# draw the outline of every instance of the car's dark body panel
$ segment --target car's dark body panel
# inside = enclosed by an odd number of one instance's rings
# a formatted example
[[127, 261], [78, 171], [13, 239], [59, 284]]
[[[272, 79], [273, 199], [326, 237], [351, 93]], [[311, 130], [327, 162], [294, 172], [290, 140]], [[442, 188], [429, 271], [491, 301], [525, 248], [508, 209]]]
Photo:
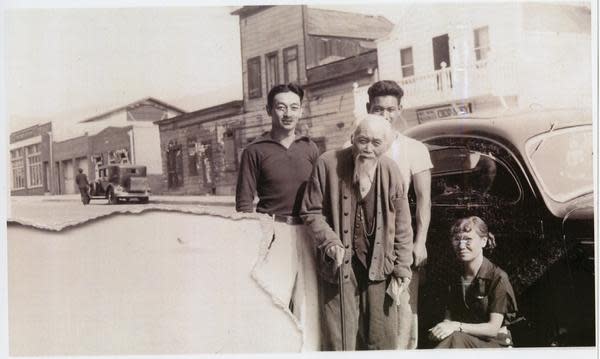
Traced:
[[[591, 193], [558, 203], [545, 192], [527, 159], [525, 143], [531, 138], [542, 133], [591, 123], [591, 113], [578, 111], [533, 111], [518, 114], [506, 114], [485, 119], [473, 117], [438, 121], [418, 126], [407, 131], [405, 135], [422, 141], [429, 147], [434, 165], [432, 180], [432, 213], [427, 245], [429, 255], [425, 280], [421, 288], [419, 313], [420, 323], [420, 346], [427, 346], [426, 330], [443, 318], [444, 308], [442, 297], [451, 271], [457, 268], [449, 241], [449, 228], [457, 218], [477, 214], [486, 221], [497, 240], [497, 248], [486, 256], [507, 272], [516, 293], [521, 316], [526, 319], [512, 327], [516, 346], [546, 346], [553, 345], [586, 346], [595, 344], [594, 265], [594, 214]], [[460, 171], [453, 172], [451, 161], [465, 162], [457, 167]]]

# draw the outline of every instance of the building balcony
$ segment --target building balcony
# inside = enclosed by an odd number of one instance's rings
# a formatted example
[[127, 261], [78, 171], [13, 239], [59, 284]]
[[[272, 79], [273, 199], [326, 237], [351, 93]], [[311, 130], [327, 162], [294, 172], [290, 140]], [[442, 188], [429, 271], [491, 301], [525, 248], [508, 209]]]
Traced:
[[[514, 95], [518, 93], [517, 68], [516, 63], [506, 62], [501, 63], [484, 60], [467, 67], [442, 67], [442, 69], [423, 74], [419, 74], [405, 78], [395, 79], [405, 92], [402, 101], [403, 109], [416, 109], [446, 103], [454, 103], [482, 96], [501, 96]], [[364, 105], [368, 100], [367, 90], [368, 86], [355, 87], [355, 101], [357, 114], [363, 112]]]
[[421, 107], [442, 102], [453, 102], [481, 96], [501, 96], [517, 94], [517, 69], [515, 64], [508, 62], [500, 63], [484, 60], [475, 63], [471, 66], [465, 67], [446, 67], [426, 74], [413, 76], [397, 80], [404, 91], [403, 106], [407, 108]]

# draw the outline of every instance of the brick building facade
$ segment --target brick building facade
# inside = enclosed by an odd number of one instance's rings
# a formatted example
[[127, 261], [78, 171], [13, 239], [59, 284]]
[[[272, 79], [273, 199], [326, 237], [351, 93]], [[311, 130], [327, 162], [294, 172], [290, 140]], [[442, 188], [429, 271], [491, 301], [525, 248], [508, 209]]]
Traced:
[[52, 123], [47, 123], [36, 125], [11, 133], [9, 138], [10, 174], [11, 195], [40, 195], [51, 191], [53, 187], [51, 180], [52, 166], [51, 150], [52, 142]]
[[78, 193], [75, 183], [75, 178], [78, 168], [82, 168], [91, 182], [95, 179], [98, 166], [113, 163], [132, 163], [146, 166], [149, 183], [153, 193], [163, 193], [162, 164], [160, 153], [159, 128], [153, 122], [182, 114], [184, 111], [155, 99], [146, 98], [66, 126], [56, 125], [52, 133], [52, 123], [34, 126], [12, 133], [10, 146], [11, 154], [11, 195], [54, 194], [71, 194]]
[[163, 168], [162, 186], [173, 194], [227, 194], [232, 192], [236, 179], [241, 140], [239, 129], [243, 123], [243, 101], [234, 101], [156, 122], [160, 130], [161, 152]]

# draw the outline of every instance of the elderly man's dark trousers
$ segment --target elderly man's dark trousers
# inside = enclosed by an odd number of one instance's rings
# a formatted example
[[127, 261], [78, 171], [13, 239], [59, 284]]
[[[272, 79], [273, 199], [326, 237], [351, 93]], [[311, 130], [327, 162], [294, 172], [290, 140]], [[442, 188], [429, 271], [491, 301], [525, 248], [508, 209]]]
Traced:
[[[344, 319], [346, 342], [346, 350], [378, 350], [395, 349], [398, 330], [398, 307], [393, 304], [392, 298], [385, 293], [389, 280], [379, 281], [369, 281], [367, 269], [354, 257], [351, 273], [343, 273], [349, 275], [349, 281], [344, 282], [343, 286], [344, 292]], [[339, 286], [321, 280], [322, 320], [322, 350], [343, 351], [342, 344]]]

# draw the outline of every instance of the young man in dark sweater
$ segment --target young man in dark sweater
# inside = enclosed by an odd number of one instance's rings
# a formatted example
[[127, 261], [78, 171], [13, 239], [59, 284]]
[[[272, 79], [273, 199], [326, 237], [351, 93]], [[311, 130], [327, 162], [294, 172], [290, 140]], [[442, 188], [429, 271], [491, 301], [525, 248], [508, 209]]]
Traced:
[[241, 212], [254, 212], [254, 199], [256, 194], [259, 200], [255, 212], [269, 214], [274, 220], [272, 241], [264, 246], [267, 250], [259, 260], [254, 270], [254, 275], [270, 293], [279, 305], [290, 308], [303, 327], [302, 351], [318, 351], [320, 344], [316, 274], [311, 240], [298, 215], [306, 184], [319, 154], [316, 144], [306, 136], [297, 134], [296, 128], [302, 115], [302, 102], [304, 94], [302, 88], [295, 84], [275, 85], [268, 94], [266, 110], [272, 120], [272, 127], [270, 131], [254, 141], [244, 149], [238, 176], [236, 192], [236, 211]]
[[254, 212], [253, 200], [257, 193], [259, 201], [255, 212], [274, 215], [284, 221], [292, 222], [296, 221], [301, 200], [305, 186], [319, 153], [316, 144], [306, 136], [296, 135], [296, 128], [302, 115], [302, 101], [304, 94], [302, 88], [294, 84], [274, 86], [269, 93], [266, 109], [272, 120], [272, 129], [248, 145], [243, 151], [236, 192], [236, 211], [241, 212]]

